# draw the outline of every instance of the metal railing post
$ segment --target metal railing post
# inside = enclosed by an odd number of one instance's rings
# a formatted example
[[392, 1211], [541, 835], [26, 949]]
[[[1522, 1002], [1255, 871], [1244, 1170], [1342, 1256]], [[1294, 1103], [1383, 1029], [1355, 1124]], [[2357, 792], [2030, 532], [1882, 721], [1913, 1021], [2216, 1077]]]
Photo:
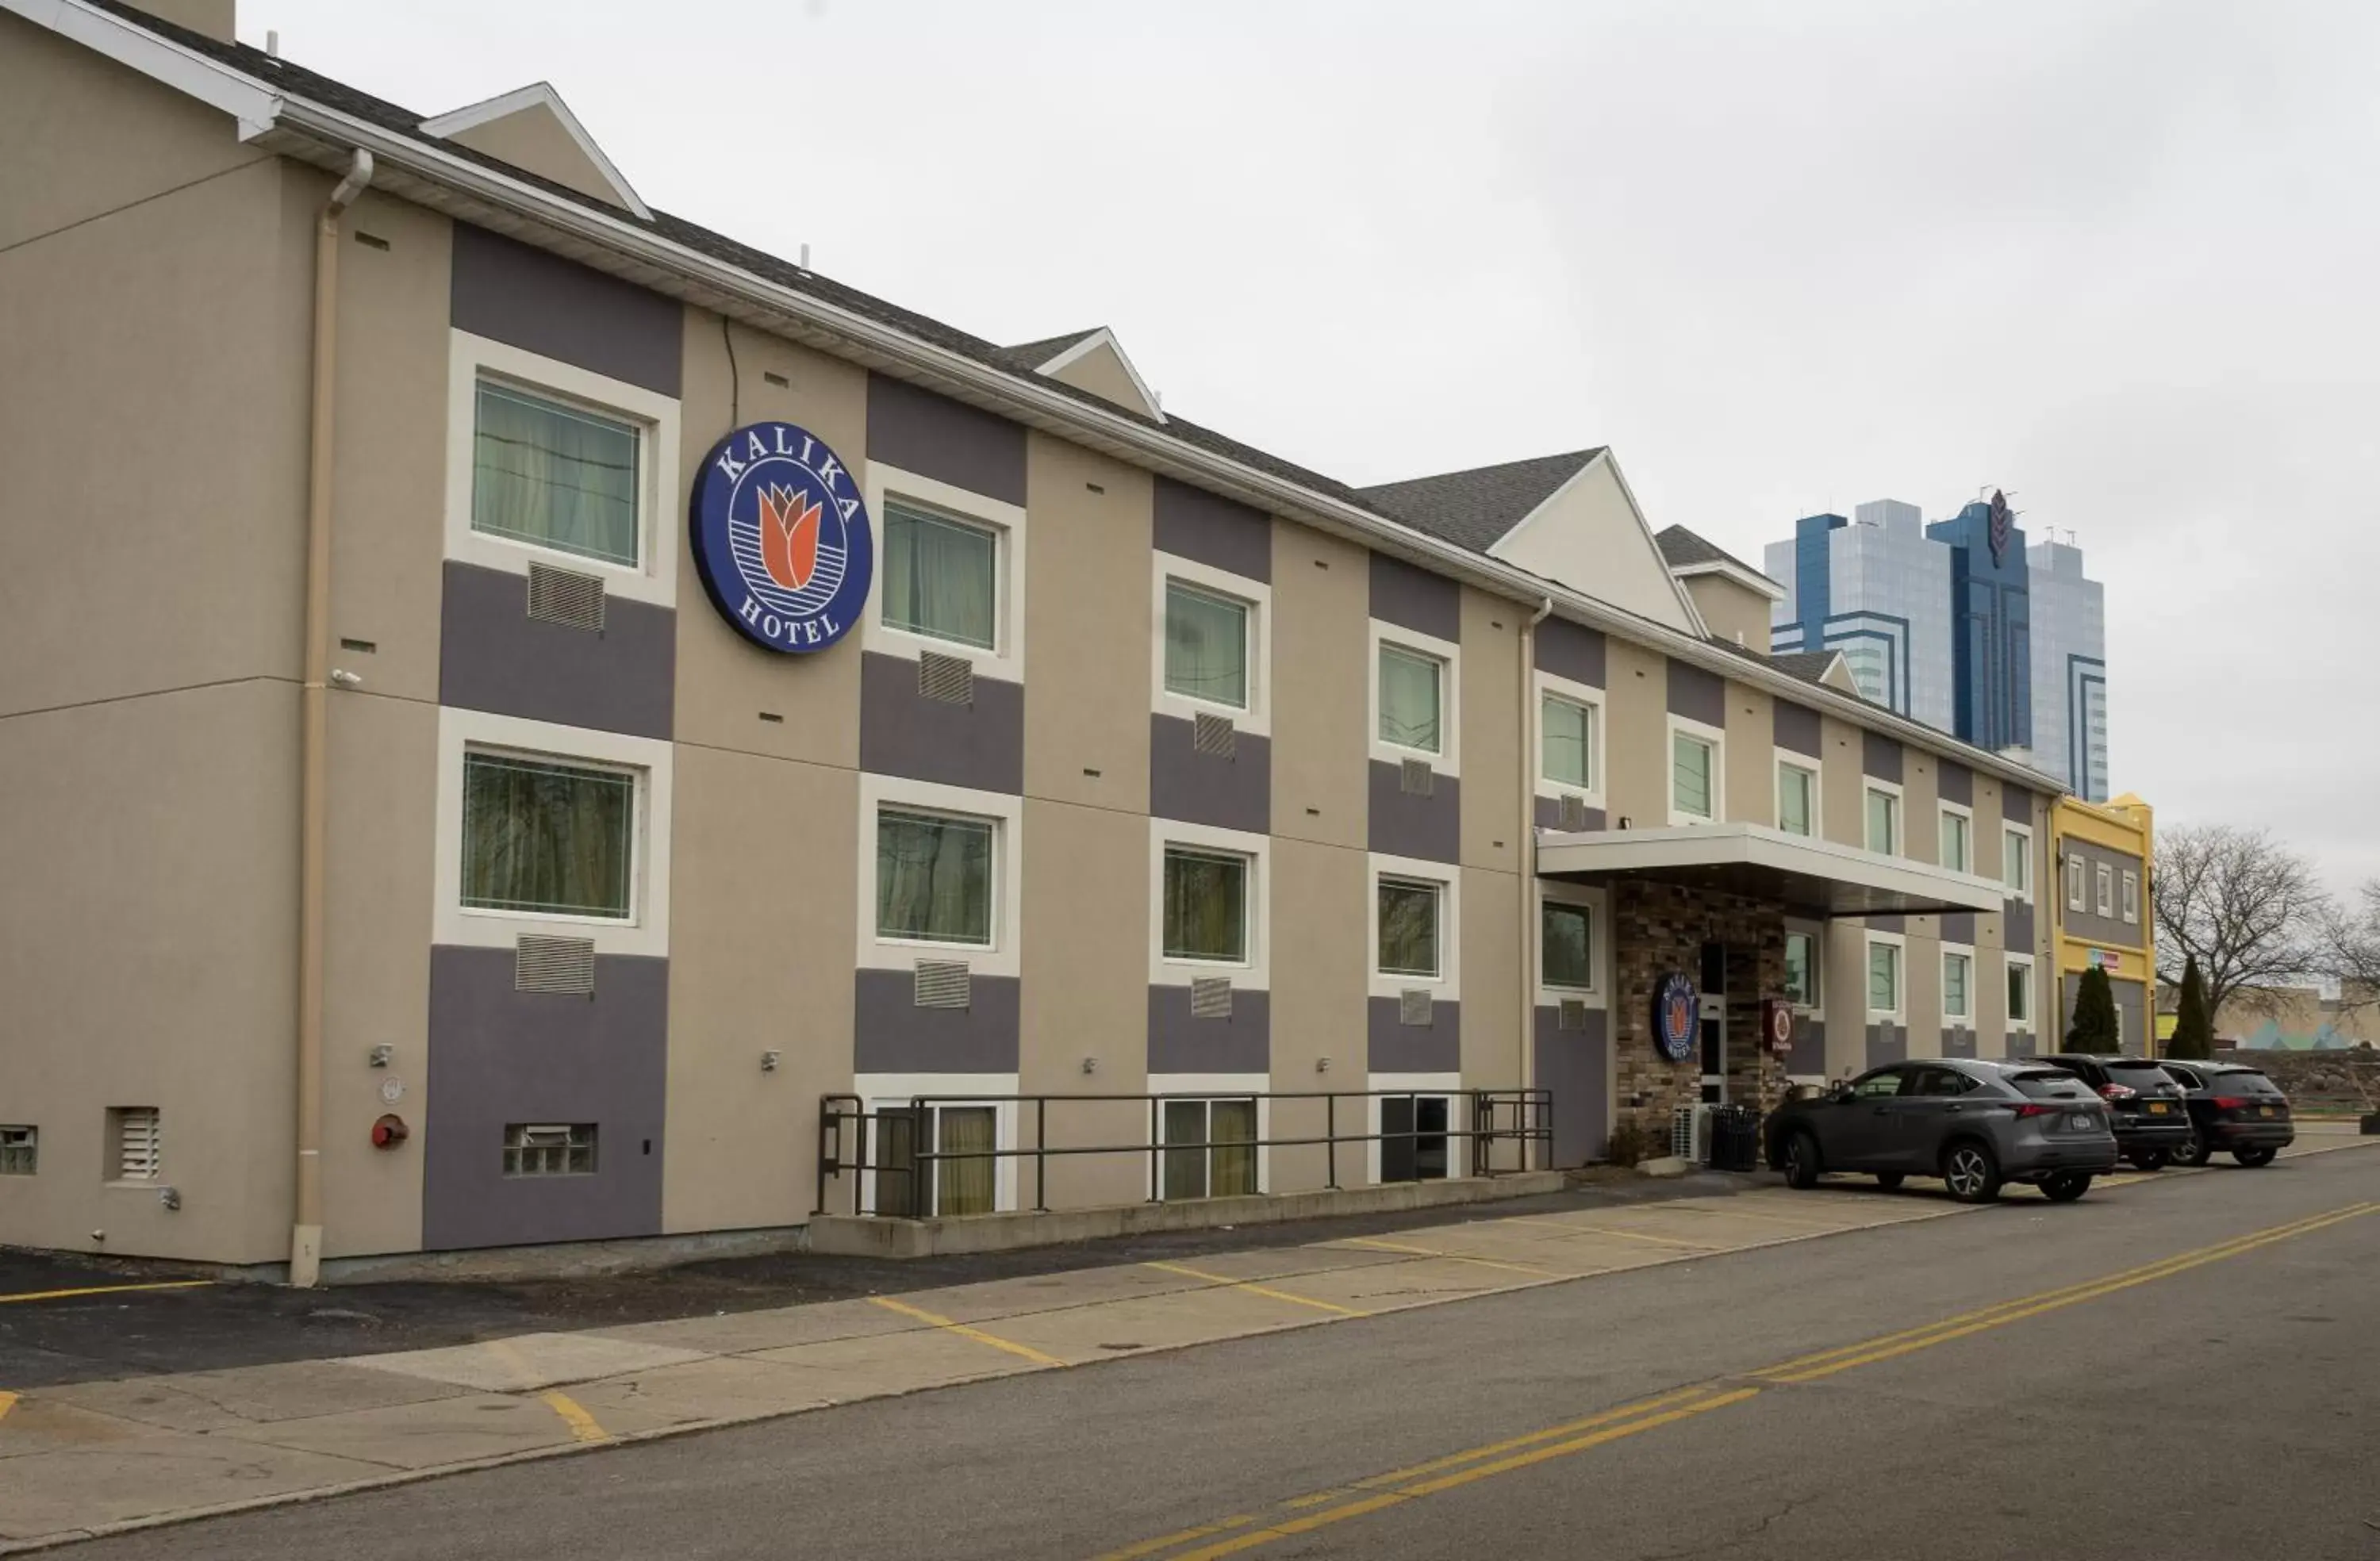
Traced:
[[1330, 1190], [1339, 1190], [1336, 1170], [1336, 1145], [1338, 1139], [1335, 1125], [1335, 1109], [1337, 1094], [1333, 1092], [1326, 1095], [1326, 1139], [1327, 1187]]
[[1036, 1096], [1037, 1114], [1035, 1156], [1036, 1168], [1036, 1212], [1048, 1212], [1046, 1198], [1046, 1143], [1047, 1096]]
[[1149, 1098], [1150, 1114], [1148, 1137], [1149, 1150], [1149, 1179], [1148, 1202], [1156, 1203], [1161, 1200], [1161, 1173], [1159, 1133], [1160, 1130], [1160, 1098], [1152, 1094]]

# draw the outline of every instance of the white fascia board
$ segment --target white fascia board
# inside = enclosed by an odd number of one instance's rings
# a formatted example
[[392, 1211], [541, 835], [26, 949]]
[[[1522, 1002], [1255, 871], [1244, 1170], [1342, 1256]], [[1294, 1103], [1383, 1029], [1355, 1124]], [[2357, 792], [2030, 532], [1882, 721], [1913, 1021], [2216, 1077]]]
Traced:
[[1085, 357], [1103, 345], [1111, 351], [1128, 377], [1147, 414], [1161, 424], [1167, 420], [1156, 397], [1109, 328], [1102, 326], [1035, 369], [1037, 372], [1053, 377], [1062, 369]]
[[1603, 874], [1738, 865], [1756, 867], [1986, 913], [2004, 910], [2006, 891], [2000, 882], [1905, 858], [1883, 856], [1851, 846], [1743, 822], [1637, 830], [1610, 830], [1540, 836], [1536, 846], [1538, 874]]
[[274, 89], [237, 70], [154, 33], [124, 18], [73, 0], [0, 0], [0, 10], [11, 13], [228, 115], [238, 123], [240, 139], [249, 140], [271, 127], [285, 101]]
[[1670, 572], [1680, 579], [1706, 575], [1716, 574], [1755, 592], [1772, 601], [1782, 600], [1787, 593], [1783, 587], [1767, 575], [1728, 560], [1713, 560], [1676, 566]]
[[550, 83], [540, 81], [424, 121], [419, 127], [422, 134], [443, 139], [540, 105], [550, 110], [625, 206], [642, 219], [651, 220], [650, 211]]

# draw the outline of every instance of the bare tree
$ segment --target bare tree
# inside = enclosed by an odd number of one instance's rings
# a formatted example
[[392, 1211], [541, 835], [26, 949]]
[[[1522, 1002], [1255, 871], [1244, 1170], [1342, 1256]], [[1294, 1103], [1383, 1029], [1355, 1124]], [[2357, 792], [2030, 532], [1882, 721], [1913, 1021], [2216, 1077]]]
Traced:
[[2322, 919], [2318, 949], [2318, 974], [2338, 984], [2340, 1016], [2363, 1009], [2380, 1007], [2380, 878], [2362, 885], [2359, 905], [2329, 908]]
[[2228, 1001], [2252, 1002], [2278, 986], [2325, 974], [2325, 931], [2335, 911], [2309, 860], [2273, 840], [2269, 832], [2226, 825], [2180, 827], [2160, 833], [2152, 883], [2160, 972], [2178, 983], [2188, 960], [2195, 957], [2204, 980], [2209, 1009], [2219, 1021]]

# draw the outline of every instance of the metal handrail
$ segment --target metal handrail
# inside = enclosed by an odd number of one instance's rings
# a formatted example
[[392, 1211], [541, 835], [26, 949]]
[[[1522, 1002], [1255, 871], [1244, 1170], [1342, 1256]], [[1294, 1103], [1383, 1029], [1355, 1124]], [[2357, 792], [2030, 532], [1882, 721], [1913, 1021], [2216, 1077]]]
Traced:
[[[1162, 1202], [1164, 1154], [1322, 1145], [1328, 1189], [1339, 1190], [1338, 1147], [1341, 1144], [1410, 1143], [1417, 1155], [1424, 1141], [1445, 1141], [1451, 1155], [1454, 1140], [1467, 1142], [1472, 1176], [1496, 1176], [1549, 1162], [1552, 1139], [1550, 1090], [1517, 1089], [1397, 1089], [1221, 1092], [1208, 1090], [1124, 1094], [1087, 1093], [912, 1095], [899, 1106], [872, 1109], [860, 1095], [845, 1092], [821, 1095], [815, 1214], [827, 1215], [827, 1182], [851, 1171], [878, 1177], [874, 1207], [862, 1209], [864, 1181], [854, 1183], [853, 1214], [886, 1214], [885, 1179], [895, 1179], [901, 1189], [891, 1208], [905, 1214], [921, 1209], [941, 1163], [1031, 1159], [1034, 1163], [1034, 1211], [1047, 1213], [1047, 1162], [1054, 1156], [1132, 1156], [1148, 1160], [1148, 1202]], [[987, 1106], [1033, 1108], [1032, 1146], [944, 1151], [919, 1137], [902, 1164], [882, 1164], [873, 1156], [877, 1124], [893, 1112], [918, 1125], [941, 1106]], [[1324, 1103], [1323, 1133], [1163, 1141], [1160, 1136], [1162, 1106], [1172, 1100]], [[1052, 1145], [1047, 1141], [1050, 1106], [1087, 1105], [1113, 1106], [1146, 1102], [1150, 1127], [1146, 1143]], [[1443, 1130], [1340, 1131], [1339, 1102], [1428, 1098], [1449, 1100], [1449, 1123]], [[1500, 1168], [1491, 1163], [1499, 1143], [1515, 1144], [1519, 1165]], [[1457, 1125], [1456, 1101], [1470, 1105], [1469, 1126]], [[845, 1154], [845, 1128], [856, 1129], [851, 1154]]]

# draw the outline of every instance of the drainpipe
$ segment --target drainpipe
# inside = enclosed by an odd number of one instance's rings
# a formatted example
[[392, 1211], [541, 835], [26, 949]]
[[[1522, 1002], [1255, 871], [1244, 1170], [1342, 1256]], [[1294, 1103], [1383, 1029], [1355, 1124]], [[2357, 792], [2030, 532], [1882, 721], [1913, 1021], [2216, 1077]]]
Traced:
[[334, 436], [337, 271], [341, 215], [372, 178], [373, 158], [356, 148], [347, 173], [334, 189], [319, 218], [314, 284], [301, 722], [301, 817], [297, 1047], [297, 1163], [288, 1281], [293, 1287], [310, 1288], [319, 1283], [323, 1219], [321, 1167], [323, 1039], [323, 936], [327, 819], [326, 742], [332, 505]]
[[[1519, 701], [1523, 754], [1520, 767], [1521, 924], [1519, 980], [1521, 1053], [1519, 1075], [1523, 1089], [1534, 1087], [1534, 1042], [1541, 922], [1537, 914], [1535, 853], [1535, 784], [1541, 758], [1534, 725], [1536, 714], [1534, 694], [1534, 643], [1536, 628], [1552, 613], [1554, 602], [1548, 595], [1524, 625], [1520, 638]], [[1551, 1166], [1551, 1144], [1545, 1150], [1547, 1165]]]

